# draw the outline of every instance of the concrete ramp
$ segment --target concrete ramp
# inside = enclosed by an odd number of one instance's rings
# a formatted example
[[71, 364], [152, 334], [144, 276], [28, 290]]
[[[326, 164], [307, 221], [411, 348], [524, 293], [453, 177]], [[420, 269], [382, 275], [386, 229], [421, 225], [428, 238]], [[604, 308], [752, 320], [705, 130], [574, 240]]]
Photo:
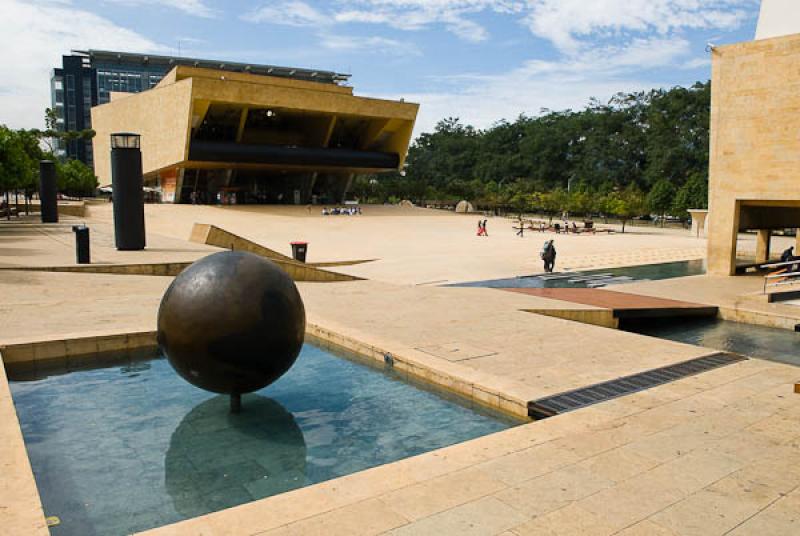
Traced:
[[[1, 271], [26, 271], [49, 272], [86, 273], [118, 275], [176, 276], [193, 262], [188, 262], [123, 264], [90, 264], [55, 266], [0, 267]], [[287, 272], [294, 281], [305, 282], [338, 282], [363, 280], [357, 277], [322, 269], [292, 260], [276, 259], [269, 259]]]
[[230, 232], [210, 224], [195, 223], [190, 236], [190, 241], [197, 243], [238, 251], [245, 251], [274, 260], [294, 261], [291, 257], [287, 256]]
[[[293, 258], [280, 253], [255, 242], [211, 224], [195, 223], [190, 236], [190, 241], [197, 243], [238, 251], [245, 251], [277, 261], [286, 261], [295, 262]], [[304, 265], [318, 268], [355, 265], [374, 261], [374, 258], [365, 260], [354, 260], [308, 263], [304, 263]]]

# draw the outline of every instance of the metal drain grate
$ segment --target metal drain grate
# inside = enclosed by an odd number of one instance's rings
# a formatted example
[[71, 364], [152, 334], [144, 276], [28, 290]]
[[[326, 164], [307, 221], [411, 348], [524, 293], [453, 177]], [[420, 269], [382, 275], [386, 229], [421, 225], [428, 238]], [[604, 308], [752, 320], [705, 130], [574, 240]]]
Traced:
[[604, 382], [532, 401], [528, 403], [528, 415], [535, 419], [542, 419], [647, 389], [699, 373], [745, 360], [745, 356], [729, 353], [717, 353], [684, 362]]

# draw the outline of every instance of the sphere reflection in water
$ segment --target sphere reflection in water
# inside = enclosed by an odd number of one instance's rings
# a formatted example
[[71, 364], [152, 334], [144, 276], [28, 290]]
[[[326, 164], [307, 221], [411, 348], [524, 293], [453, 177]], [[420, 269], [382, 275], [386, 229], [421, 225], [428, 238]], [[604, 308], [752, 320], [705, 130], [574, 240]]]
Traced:
[[305, 485], [306, 447], [303, 434], [292, 415], [276, 401], [256, 395], [249, 395], [245, 397], [248, 410], [240, 414], [232, 414], [227, 411], [228, 399], [224, 396], [217, 396], [200, 404], [185, 416], [172, 435], [165, 463], [165, 484], [177, 512], [188, 518], [277, 494]]

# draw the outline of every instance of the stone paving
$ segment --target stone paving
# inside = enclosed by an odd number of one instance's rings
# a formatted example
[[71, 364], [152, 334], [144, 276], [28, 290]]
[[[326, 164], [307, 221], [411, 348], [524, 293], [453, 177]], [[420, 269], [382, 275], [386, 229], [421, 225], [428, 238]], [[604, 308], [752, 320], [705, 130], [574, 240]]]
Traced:
[[[498, 534], [518, 536], [529, 534], [788, 534], [797, 532], [800, 476], [800, 395], [792, 392], [800, 373], [795, 367], [757, 360], [748, 360], [643, 392], [313, 486], [151, 531], [153, 535], [192, 534]], [[135, 262], [141, 258], [203, 255], [206, 250], [187, 241], [193, 222], [218, 224], [287, 254], [291, 238], [309, 238], [312, 259], [380, 258], [378, 262], [346, 268], [371, 272], [376, 280], [329, 284], [299, 283], [312, 325], [374, 349], [380, 348], [418, 365], [442, 382], [465, 382], [521, 404], [530, 399], [710, 353], [705, 349], [530, 313], [523, 310], [564, 307], [562, 302], [489, 289], [434, 287], [425, 282], [486, 279], [539, 272], [535, 257], [543, 235], [516, 239], [507, 220], [489, 221], [490, 242], [474, 236], [471, 218], [420, 210], [377, 207], [362, 217], [327, 219], [295, 209], [192, 207], [148, 206], [148, 242], [154, 250], [117, 257], [109, 242], [108, 207], [92, 207], [89, 222], [98, 237], [97, 257], [112, 262]], [[152, 330], [159, 301], [170, 277], [0, 271], [0, 344]], [[591, 267], [696, 257], [705, 243], [677, 232], [649, 229], [625, 235], [556, 237], [563, 259], [578, 265], [582, 257]], [[0, 449], [0, 523], [24, 523], [21, 533], [46, 533], [21, 440], [9, 397], [0, 392], [0, 437], [5, 438]], [[0, 225], [0, 261], [7, 266], [72, 261], [70, 246], [37, 234], [26, 248]], [[725, 296], [726, 281], [703, 278], [626, 285], [625, 291], [697, 302], [705, 284], [709, 304], [732, 298], [736, 304], [750, 301]], [[737, 294], [748, 278], [730, 280]], [[20, 476], [6, 477], [8, 467]]]
[[[489, 237], [477, 237], [475, 230], [479, 215], [458, 215], [442, 211], [388, 206], [365, 206], [363, 216], [321, 216], [318, 209], [310, 212], [304, 207], [294, 207], [147, 205], [147, 231], [182, 240], [189, 238], [194, 223], [211, 223], [282, 253], [290, 255], [290, 241], [305, 240], [309, 242], [308, 262], [366, 259], [379, 259], [371, 263], [339, 268], [340, 272], [370, 279], [402, 284], [436, 284], [510, 277], [542, 272], [542, 265], [538, 255], [544, 240], [555, 239], [558, 252], [557, 269], [620, 266], [702, 258], [705, 253], [705, 240], [692, 237], [684, 230], [627, 226], [625, 234], [571, 235], [529, 232], [521, 239], [513, 231], [514, 219], [488, 217]], [[88, 222], [106, 223], [110, 221], [110, 206], [100, 205], [90, 207]]]

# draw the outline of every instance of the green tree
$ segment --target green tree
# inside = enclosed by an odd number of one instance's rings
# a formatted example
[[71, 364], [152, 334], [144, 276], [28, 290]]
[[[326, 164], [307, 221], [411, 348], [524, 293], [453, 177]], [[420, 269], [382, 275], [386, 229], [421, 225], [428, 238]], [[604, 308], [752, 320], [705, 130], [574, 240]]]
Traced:
[[670, 180], [676, 188], [680, 188], [692, 174], [706, 171], [708, 167], [710, 103], [710, 83], [698, 83], [688, 88], [678, 87], [667, 90], [655, 90], [649, 93], [647, 110], [644, 115], [647, 161], [644, 175], [647, 186], [654, 186], [662, 177]]
[[647, 204], [651, 211], [660, 215], [663, 226], [666, 215], [672, 210], [675, 201], [676, 191], [672, 182], [669, 179], [663, 178], [656, 182], [646, 197]]
[[622, 192], [611, 192], [605, 197], [604, 204], [607, 211], [621, 220], [622, 226], [622, 233], [625, 232], [626, 223], [633, 218], [643, 215], [647, 209], [645, 196], [642, 192], [636, 185], [632, 184]]
[[38, 175], [38, 162], [42, 155], [36, 136], [29, 131], [23, 130], [12, 130], [4, 125], [0, 125], [0, 192], [9, 201], [9, 191], [21, 191], [28, 192], [36, 187]]
[[57, 179], [59, 190], [69, 195], [79, 197], [92, 195], [99, 184], [97, 178], [92, 170], [88, 166], [77, 160], [70, 160], [57, 166]]
[[78, 131], [66, 131], [61, 128], [58, 123], [59, 118], [57, 112], [51, 108], [46, 108], [45, 113], [45, 121], [46, 129], [43, 131], [36, 129], [30, 131], [48, 148], [48, 153], [55, 154], [56, 150], [54, 141], [58, 140], [64, 143], [81, 140], [86, 141], [91, 140], [97, 133], [92, 129], [85, 129]]
[[[598, 210], [597, 200], [611, 193], [624, 191], [634, 184], [643, 192], [649, 193], [659, 181], [667, 181], [676, 193], [668, 205], [660, 203], [659, 213], [680, 212], [686, 202], [698, 206], [707, 175], [710, 83], [698, 83], [693, 86], [618, 94], [605, 103], [593, 99], [584, 109], [558, 111], [544, 110], [536, 117], [521, 115], [513, 121], [498, 121], [485, 130], [476, 129], [453, 118], [442, 119], [432, 132], [422, 134], [411, 144], [406, 162], [406, 173], [380, 177], [386, 196], [417, 199], [433, 194], [442, 199], [468, 199], [488, 207], [500, 206], [511, 201], [520, 202], [520, 196], [539, 191], [538, 207], [552, 214], [564, 210], [582, 213]], [[570, 183], [575, 196], [565, 201], [559, 189], [566, 189]], [[662, 183], [654, 195], [660, 198], [665, 187]]]
[[688, 210], [698, 208], [702, 209], [708, 207], [708, 180], [705, 173], [696, 172], [691, 175], [683, 186], [677, 191], [672, 209], [673, 214], [684, 217]]

